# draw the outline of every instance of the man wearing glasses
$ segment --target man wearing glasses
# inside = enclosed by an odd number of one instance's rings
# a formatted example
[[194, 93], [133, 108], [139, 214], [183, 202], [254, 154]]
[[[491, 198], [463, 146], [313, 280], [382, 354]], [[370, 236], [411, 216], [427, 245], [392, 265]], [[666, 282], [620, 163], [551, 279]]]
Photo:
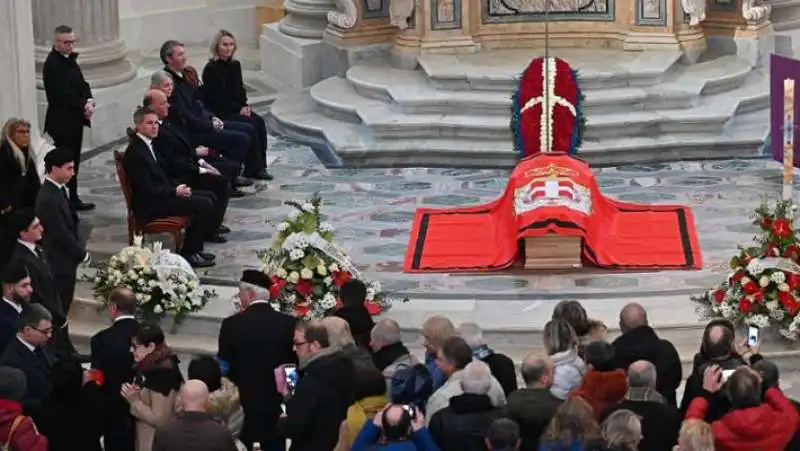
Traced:
[[77, 62], [78, 54], [73, 51], [76, 41], [74, 32], [69, 26], [59, 25], [55, 30], [54, 46], [44, 63], [42, 72], [45, 91], [48, 104], [43, 130], [51, 136], [56, 147], [70, 148], [74, 152], [75, 176], [68, 184], [70, 200], [76, 211], [87, 211], [95, 209], [94, 203], [81, 201], [78, 194], [77, 183], [84, 126], [90, 127], [95, 105], [90, 85], [86, 81]]
[[50, 394], [53, 388], [51, 380], [51, 369], [55, 359], [47, 349], [47, 344], [53, 333], [52, 317], [45, 307], [38, 304], [31, 304], [22, 311], [22, 315], [18, 323], [16, 336], [8, 345], [0, 358], [0, 366], [7, 366], [17, 368], [25, 374], [27, 382], [27, 388], [26, 393], [22, 401], [24, 409], [36, 420], [37, 413], [43, 402]]

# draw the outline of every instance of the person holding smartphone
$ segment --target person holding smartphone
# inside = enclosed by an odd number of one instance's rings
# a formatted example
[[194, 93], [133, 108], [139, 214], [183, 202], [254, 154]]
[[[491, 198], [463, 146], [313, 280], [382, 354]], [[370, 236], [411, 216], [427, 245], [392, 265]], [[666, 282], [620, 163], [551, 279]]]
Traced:
[[359, 434], [353, 443], [352, 451], [373, 450], [398, 451], [439, 451], [437, 446], [425, 425], [424, 414], [416, 407], [406, 405], [388, 404], [370, 421], [366, 421]]

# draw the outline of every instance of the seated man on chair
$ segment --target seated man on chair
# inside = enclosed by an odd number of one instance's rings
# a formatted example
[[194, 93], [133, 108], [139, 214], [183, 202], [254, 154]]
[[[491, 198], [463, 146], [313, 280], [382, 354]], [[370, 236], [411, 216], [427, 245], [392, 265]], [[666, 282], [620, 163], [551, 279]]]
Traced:
[[160, 57], [165, 66], [164, 70], [173, 76], [174, 86], [171, 98], [170, 122], [179, 122], [186, 127], [194, 144], [206, 146], [221, 151], [226, 158], [244, 165], [244, 175], [249, 178], [266, 180], [270, 179], [264, 167], [254, 167], [252, 162], [259, 159], [252, 156], [259, 152], [255, 129], [251, 124], [237, 121], [223, 121], [209, 112], [202, 102], [199, 90], [187, 81], [184, 72], [187, 66], [186, 50], [182, 43], [175, 41], [165, 41], [160, 50]]
[[161, 161], [153, 140], [157, 138], [159, 130], [158, 115], [149, 108], [141, 107], [134, 112], [135, 131], [129, 130], [130, 141], [123, 157], [123, 164], [131, 189], [133, 212], [138, 221], [145, 222], [172, 216], [188, 216], [191, 224], [186, 228], [184, 241], [180, 254], [194, 267], [209, 267], [214, 265], [215, 255], [203, 252], [204, 241], [216, 235], [222, 221], [215, 203], [218, 199], [208, 191], [194, 191], [185, 184], [175, 185], [168, 177], [164, 168], [166, 162]]
[[[184, 183], [195, 189], [205, 189], [214, 193], [226, 208], [229, 197], [243, 197], [244, 193], [233, 185], [232, 181], [214, 165], [201, 158], [193, 147], [185, 129], [178, 124], [165, 121], [169, 113], [170, 106], [167, 95], [161, 90], [157, 89], [151, 89], [146, 94], [143, 101], [143, 106], [151, 109], [159, 115], [159, 135], [156, 141], [160, 143], [159, 150], [164, 151], [167, 164], [166, 171], [171, 180], [178, 183]], [[230, 185], [232, 189], [228, 189]]]

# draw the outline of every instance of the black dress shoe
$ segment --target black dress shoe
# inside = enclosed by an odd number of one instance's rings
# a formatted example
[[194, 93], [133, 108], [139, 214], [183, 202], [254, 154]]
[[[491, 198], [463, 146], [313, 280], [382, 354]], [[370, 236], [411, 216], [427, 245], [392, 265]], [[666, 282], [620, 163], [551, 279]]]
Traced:
[[246, 196], [245, 192], [237, 188], [235, 188], [230, 191], [229, 197], [232, 198], [241, 198]]
[[266, 171], [264, 171], [257, 174], [245, 174], [245, 177], [252, 179], [269, 181], [273, 180], [273, 176]]
[[231, 229], [228, 227], [224, 225], [220, 225], [217, 231], [218, 234], [227, 234], [231, 232]]
[[95, 209], [96, 207], [94, 203], [88, 202], [84, 202], [80, 200], [76, 200], [72, 202], [72, 205], [76, 211], [90, 211]]
[[227, 243], [228, 239], [223, 236], [219, 234], [215, 234], [205, 239], [204, 241], [210, 243], [222, 244]]
[[216, 257], [214, 254], [200, 251], [202, 252], [198, 252], [199, 255], [206, 260], [215, 261]]
[[246, 187], [251, 186], [255, 183], [242, 177], [237, 177], [233, 182], [235, 187]]
[[215, 266], [215, 262], [204, 258], [198, 254], [194, 254], [190, 256], [185, 257], [187, 261], [192, 267], [197, 268], [203, 268]]

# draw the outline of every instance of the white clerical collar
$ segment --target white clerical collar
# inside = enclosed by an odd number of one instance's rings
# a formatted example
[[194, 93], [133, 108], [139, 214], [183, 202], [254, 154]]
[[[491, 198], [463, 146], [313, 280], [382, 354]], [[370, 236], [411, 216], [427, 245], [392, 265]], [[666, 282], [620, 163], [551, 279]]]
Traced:
[[115, 323], [122, 320], [131, 319], [135, 319], [135, 316], [131, 315], [119, 315], [112, 321]]
[[59, 189], [63, 189], [64, 187], [64, 185], [57, 182], [48, 176], [46, 174], [45, 179], [47, 181], [48, 181], [54, 185]]
[[5, 297], [2, 297], [2, 300], [13, 308], [17, 313], [21, 313], [22, 309], [22, 306], [16, 303]]
[[35, 352], [36, 349], [37, 348], [26, 341], [18, 334], [16, 336], [17, 340], [30, 350], [31, 352]]
[[269, 301], [267, 300], [255, 300], [249, 303], [248, 307], [257, 304], [269, 304]]
[[32, 243], [30, 243], [18, 238], [17, 242], [30, 250], [34, 255], [38, 256], [38, 254], [36, 251], [36, 245]]

